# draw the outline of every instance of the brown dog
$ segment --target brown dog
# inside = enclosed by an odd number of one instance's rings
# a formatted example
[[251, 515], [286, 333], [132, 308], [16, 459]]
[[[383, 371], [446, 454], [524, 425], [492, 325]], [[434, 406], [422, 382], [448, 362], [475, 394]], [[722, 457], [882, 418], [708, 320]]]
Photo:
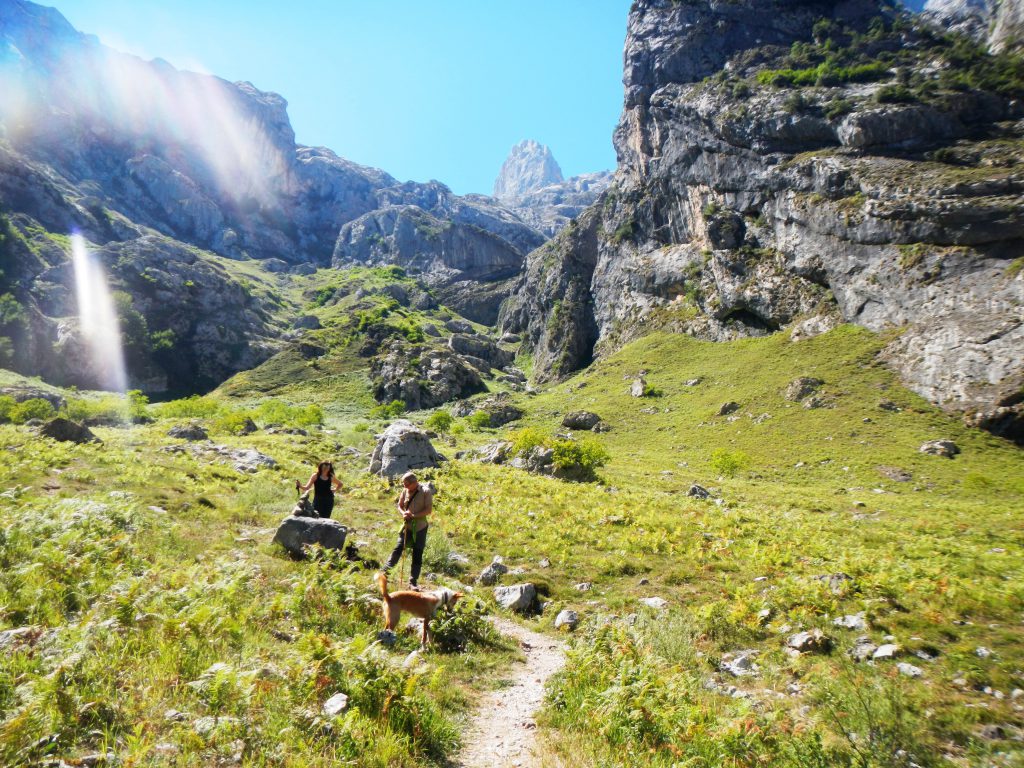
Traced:
[[446, 588], [425, 592], [401, 591], [388, 594], [387, 573], [381, 572], [376, 577], [382, 593], [384, 604], [384, 616], [386, 628], [394, 633], [398, 625], [403, 610], [423, 620], [423, 627], [421, 645], [425, 647], [428, 641], [428, 623], [440, 608], [453, 606], [463, 596], [463, 592], [455, 592]]

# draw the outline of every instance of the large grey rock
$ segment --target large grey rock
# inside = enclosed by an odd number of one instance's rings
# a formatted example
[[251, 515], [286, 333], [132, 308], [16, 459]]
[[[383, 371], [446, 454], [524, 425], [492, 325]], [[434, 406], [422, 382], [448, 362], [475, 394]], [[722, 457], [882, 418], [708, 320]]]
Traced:
[[506, 462], [511, 451], [512, 443], [505, 441], [499, 441], [499, 442], [488, 444], [481, 447], [477, 452], [480, 462], [484, 463], [501, 464]]
[[279, 544], [290, 553], [296, 556], [304, 556], [308, 547], [317, 545], [327, 549], [344, 550], [347, 528], [335, 520], [294, 516], [289, 516], [282, 521], [275, 534], [273, 542]]
[[559, 629], [564, 626], [570, 630], [575, 629], [578, 624], [579, 620], [577, 612], [570, 609], [564, 609], [556, 616], [554, 624], [555, 629]]
[[787, 647], [799, 653], [827, 652], [832, 646], [832, 639], [822, 633], [821, 630], [816, 629], [798, 633], [791, 636], [787, 639]]
[[14, 386], [0, 388], [0, 396], [5, 396], [12, 397], [16, 402], [20, 403], [30, 399], [40, 399], [48, 401], [57, 411], [63, 408], [66, 403], [65, 398], [59, 393], [51, 390], [27, 386]]
[[187, 424], [177, 425], [168, 430], [167, 435], [173, 438], [183, 439], [191, 441], [196, 441], [209, 439], [208, 433], [199, 423], [192, 422]]
[[451, 336], [448, 343], [450, 349], [460, 354], [476, 357], [486, 360], [494, 368], [503, 368], [513, 363], [514, 357], [512, 353], [500, 348], [493, 342], [483, 337], [477, 336], [470, 336], [456, 333]]
[[101, 442], [97, 436], [87, 427], [83, 425], [62, 417], [56, 417], [46, 422], [37, 429], [41, 436], [60, 441], [78, 443]]
[[498, 582], [501, 576], [508, 573], [509, 569], [504, 564], [501, 558], [496, 556], [490, 564], [484, 568], [478, 578], [479, 583], [486, 586], [491, 586]]
[[587, 411], [574, 411], [565, 415], [562, 420], [562, 426], [570, 429], [585, 430], [591, 430], [601, 422], [601, 417], [595, 413]]
[[439, 466], [443, 458], [434, 448], [425, 432], [408, 420], [398, 420], [389, 425], [382, 434], [378, 435], [378, 442], [372, 454], [368, 472], [392, 478], [400, 476], [408, 471]]
[[928, 441], [920, 446], [919, 452], [927, 454], [945, 457], [952, 458], [961, 452], [958, 446], [952, 440], [938, 440]]
[[787, 387], [785, 393], [785, 398], [790, 401], [798, 402], [803, 400], [816, 392], [824, 382], [820, 379], [809, 377], [799, 377], [790, 383]]
[[499, 605], [505, 609], [521, 613], [526, 613], [533, 609], [537, 594], [535, 586], [529, 583], [494, 588], [494, 596]]
[[512, 403], [507, 393], [500, 393], [492, 397], [475, 403], [474, 413], [481, 412], [488, 414], [490, 428], [496, 428], [521, 418], [525, 412], [520, 408]]
[[486, 389], [479, 372], [460, 355], [445, 348], [426, 348], [396, 343], [385, 353], [375, 358], [371, 363], [371, 375], [375, 396], [379, 402], [403, 401], [408, 409], [427, 409], [481, 392]]

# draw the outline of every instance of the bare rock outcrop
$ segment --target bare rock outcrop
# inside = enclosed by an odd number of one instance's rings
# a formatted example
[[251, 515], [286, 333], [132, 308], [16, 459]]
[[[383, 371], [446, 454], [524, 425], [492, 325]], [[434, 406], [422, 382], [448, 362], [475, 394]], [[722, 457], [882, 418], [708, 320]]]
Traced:
[[[895, 12], [877, 0], [744, 2], [637, 0], [630, 11], [625, 52], [623, 112], [614, 136], [619, 162], [614, 184], [577, 221], [530, 255], [519, 284], [500, 312], [501, 330], [523, 336], [523, 350], [533, 354], [537, 380], [558, 379], [651, 330], [668, 330], [719, 341], [792, 329], [798, 339], [848, 321], [876, 331], [905, 326], [884, 357], [909, 387], [947, 409], [963, 412], [972, 423], [996, 424], [1007, 437], [1021, 432], [1016, 398], [1022, 382], [1024, 275], [1012, 265], [1024, 235], [1024, 179], [1018, 170], [1019, 152], [1004, 145], [1024, 138], [1021, 103], [1005, 90], [958, 90], [938, 73], [902, 92], [893, 66], [875, 58], [881, 50], [898, 51], [908, 66], [920, 59], [952, 67], [950, 42], [896, 19]], [[874, 74], [865, 83], [828, 74], [804, 86], [778, 74], [787, 68], [816, 65], [816, 53], [802, 65], [789, 60], [795, 42], [808, 51], [852, 45], [853, 33], [875, 23], [879, 48], [857, 53]]]

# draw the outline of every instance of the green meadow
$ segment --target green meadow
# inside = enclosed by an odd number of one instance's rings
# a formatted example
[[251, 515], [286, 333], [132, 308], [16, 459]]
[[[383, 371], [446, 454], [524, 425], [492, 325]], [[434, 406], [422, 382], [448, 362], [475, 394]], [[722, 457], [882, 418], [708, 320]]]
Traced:
[[[108, 753], [122, 765], [383, 766], [445, 765], [480, 694], [499, 685], [518, 651], [490, 629], [483, 616], [501, 610], [473, 578], [497, 554], [520, 572], [503, 583], [533, 582], [546, 605], [542, 615], [521, 620], [549, 633], [562, 607], [580, 612], [565, 668], [550, 684], [540, 726], [548, 763], [578, 766], [845, 766], [1020, 765], [1024, 676], [1022, 548], [1024, 533], [1024, 460], [1019, 448], [962, 424], [899, 385], [876, 357], [887, 339], [851, 326], [796, 344], [784, 334], [719, 344], [659, 333], [641, 339], [554, 387], [512, 397], [527, 415], [497, 431], [470, 419], [438, 420], [437, 448], [449, 457], [501, 439], [591, 440], [608, 455], [594, 482], [572, 483], [464, 458], [427, 473], [438, 489], [425, 566], [433, 583], [473, 590], [421, 656], [414, 628], [389, 649], [375, 640], [382, 623], [372, 576], [395, 534], [394, 488], [365, 472], [380, 427], [359, 347], [359, 313], [387, 312], [367, 323], [391, 322], [408, 341], [445, 310], [413, 311], [350, 289], [343, 277], [327, 299], [295, 292], [324, 326], [302, 338], [325, 347], [312, 366], [291, 348], [202, 398], [138, 406], [144, 424], [107, 417], [92, 429], [103, 443], [79, 446], [40, 438], [28, 425], [0, 424], [0, 630], [22, 629], [0, 637], [0, 764], [22, 766]], [[322, 459], [334, 459], [344, 490], [333, 515], [350, 528], [361, 562], [330, 553], [295, 562], [270, 542], [275, 528], [294, 503], [294, 483]], [[217, 445], [257, 449], [278, 466], [245, 474], [218, 457], [174, 449], [168, 428], [189, 421], [202, 422]], [[566, 434], [560, 418], [578, 408], [597, 412], [611, 429], [598, 435]], [[786, 386], [800, 376], [823, 380], [816, 409], [785, 399]], [[79, 415], [111, 409], [97, 393], [68, 393]], [[919, 453], [923, 441], [951, 438], [962, 452], [953, 459]], [[867, 644], [896, 646], [890, 659], [855, 661], [852, 651]], [[823, 634], [814, 651], [789, 652], [789, 637], [818, 629]], [[345, 711], [328, 716], [322, 704], [338, 692], [349, 696]], [[649, 395], [632, 398], [629, 384], [644, 370]], [[856, 614], [863, 627], [846, 630], [833, 621]], [[242, 417], [262, 428], [249, 435], [236, 434]], [[273, 423], [303, 429], [307, 435], [262, 429]], [[711, 492], [706, 500], [687, 495], [694, 482]], [[747, 660], [739, 676], [724, 670], [739, 656]]]

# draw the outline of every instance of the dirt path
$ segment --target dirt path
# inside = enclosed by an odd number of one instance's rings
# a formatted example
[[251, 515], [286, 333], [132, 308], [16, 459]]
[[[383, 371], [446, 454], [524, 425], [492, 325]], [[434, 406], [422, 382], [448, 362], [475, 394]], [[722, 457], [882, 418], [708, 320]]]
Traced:
[[517, 664], [513, 669], [513, 676], [507, 685], [488, 694], [484, 699], [464, 735], [464, 747], [453, 763], [456, 768], [531, 768], [537, 765], [535, 712], [542, 706], [545, 682], [564, 665], [564, 646], [557, 640], [526, 629], [509, 620], [496, 617], [491, 621], [499, 631], [516, 639], [526, 655], [526, 664]]

